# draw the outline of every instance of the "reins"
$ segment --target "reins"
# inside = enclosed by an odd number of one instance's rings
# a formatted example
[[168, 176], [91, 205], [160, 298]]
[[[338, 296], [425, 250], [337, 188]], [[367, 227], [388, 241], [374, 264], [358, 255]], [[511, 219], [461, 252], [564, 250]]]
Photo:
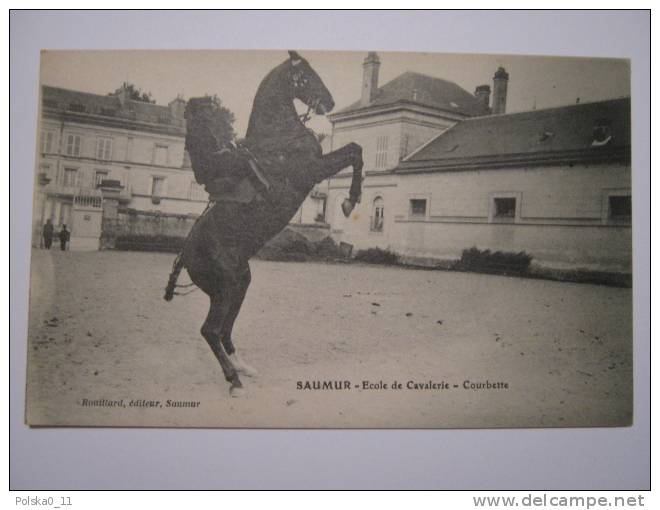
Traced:
[[307, 123], [311, 118], [310, 112], [312, 112], [313, 108], [312, 106], [308, 106], [307, 112], [301, 115], [299, 115], [299, 118], [303, 125]]

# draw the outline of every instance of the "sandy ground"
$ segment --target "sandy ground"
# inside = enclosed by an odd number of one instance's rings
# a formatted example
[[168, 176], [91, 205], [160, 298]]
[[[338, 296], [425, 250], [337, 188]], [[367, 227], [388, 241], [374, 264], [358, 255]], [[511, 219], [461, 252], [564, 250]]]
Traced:
[[[199, 330], [208, 308], [206, 296], [200, 290], [168, 303], [161, 298], [174, 255], [120, 252], [84, 253], [34, 250], [32, 256], [31, 302], [28, 347], [27, 422], [33, 425], [120, 425], [221, 427], [531, 427], [628, 425], [632, 421], [632, 292], [626, 289], [472, 274], [357, 265], [252, 261], [253, 281], [235, 328], [234, 340], [245, 359], [261, 371], [257, 378], [242, 377], [246, 392], [239, 398], [231, 398], [220, 368]], [[349, 381], [349, 389], [309, 390], [296, 388], [314, 381]], [[83, 406], [84, 400], [123, 400], [123, 407]], [[465, 389], [465, 383], [506, 383], [509, 389]], [[449, 389], [407, 389], [407, 382], [447, 384]], [[167, 400], [200, 402], [197, 407], [167, 407]], [[135, 400], [160, 401], [155, 408], [129, 406]], [[362, 389], [363, 381], [388, 384], [388, 389]], [[391, 389], [394, 381], [402, 384], [402, 389]]]

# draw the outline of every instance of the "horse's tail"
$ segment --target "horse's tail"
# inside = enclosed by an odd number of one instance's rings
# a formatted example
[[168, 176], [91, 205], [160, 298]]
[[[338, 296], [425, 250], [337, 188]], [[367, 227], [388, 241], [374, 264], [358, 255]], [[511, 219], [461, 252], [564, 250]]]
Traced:
[[180, 273], [184, 266], [182, 254], [180, 252], [176, 258], [173, 265], [172, 270], [169, 276], [168, 283], [166, 287], [165, 292], [164, 299], [167, 301], [171, 301], [175, 293], [175, 289], [177, 286], [177, 281]]

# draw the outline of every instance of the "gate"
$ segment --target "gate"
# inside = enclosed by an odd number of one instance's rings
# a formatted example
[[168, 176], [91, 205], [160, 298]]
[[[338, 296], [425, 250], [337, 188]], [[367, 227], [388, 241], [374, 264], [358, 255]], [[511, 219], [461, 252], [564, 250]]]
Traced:
[[70, 249], [78, 251], [92, 251], [99, 250], [100, 245], [101, 227], [103, 212], [103, 198], [102, 193], [98, 190], [81, 190], [74, 196], [73, 203], [73, 207], [71, 219], [71, 230]]

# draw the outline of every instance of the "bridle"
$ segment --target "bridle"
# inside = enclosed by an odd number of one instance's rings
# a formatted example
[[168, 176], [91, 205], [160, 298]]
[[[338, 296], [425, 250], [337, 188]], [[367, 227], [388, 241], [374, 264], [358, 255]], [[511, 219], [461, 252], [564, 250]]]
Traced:
[[[301, 71], [297, 71], [295, 69], [291, 76], [294, 91], [302, 88], [306, 86], [308, 82], [308, 79], [304, 77], [304, 73]], [[303, 114], [299, 116], [300, 121], [305, 125], [311, 118], [311, 112], [316, 111], [321, 101], [321, 98], [317, 98], [316, 100], [311, 103], [308, 107], [307, 111]]]
[[317, 100], [312, 106], [308, 106], [308, 107], [307, 111], [303, 114], [298, 116], [303, 125], [305, 125], [311, 118], [310, 112], [312, 112], [313, 111], [320, 100]]

